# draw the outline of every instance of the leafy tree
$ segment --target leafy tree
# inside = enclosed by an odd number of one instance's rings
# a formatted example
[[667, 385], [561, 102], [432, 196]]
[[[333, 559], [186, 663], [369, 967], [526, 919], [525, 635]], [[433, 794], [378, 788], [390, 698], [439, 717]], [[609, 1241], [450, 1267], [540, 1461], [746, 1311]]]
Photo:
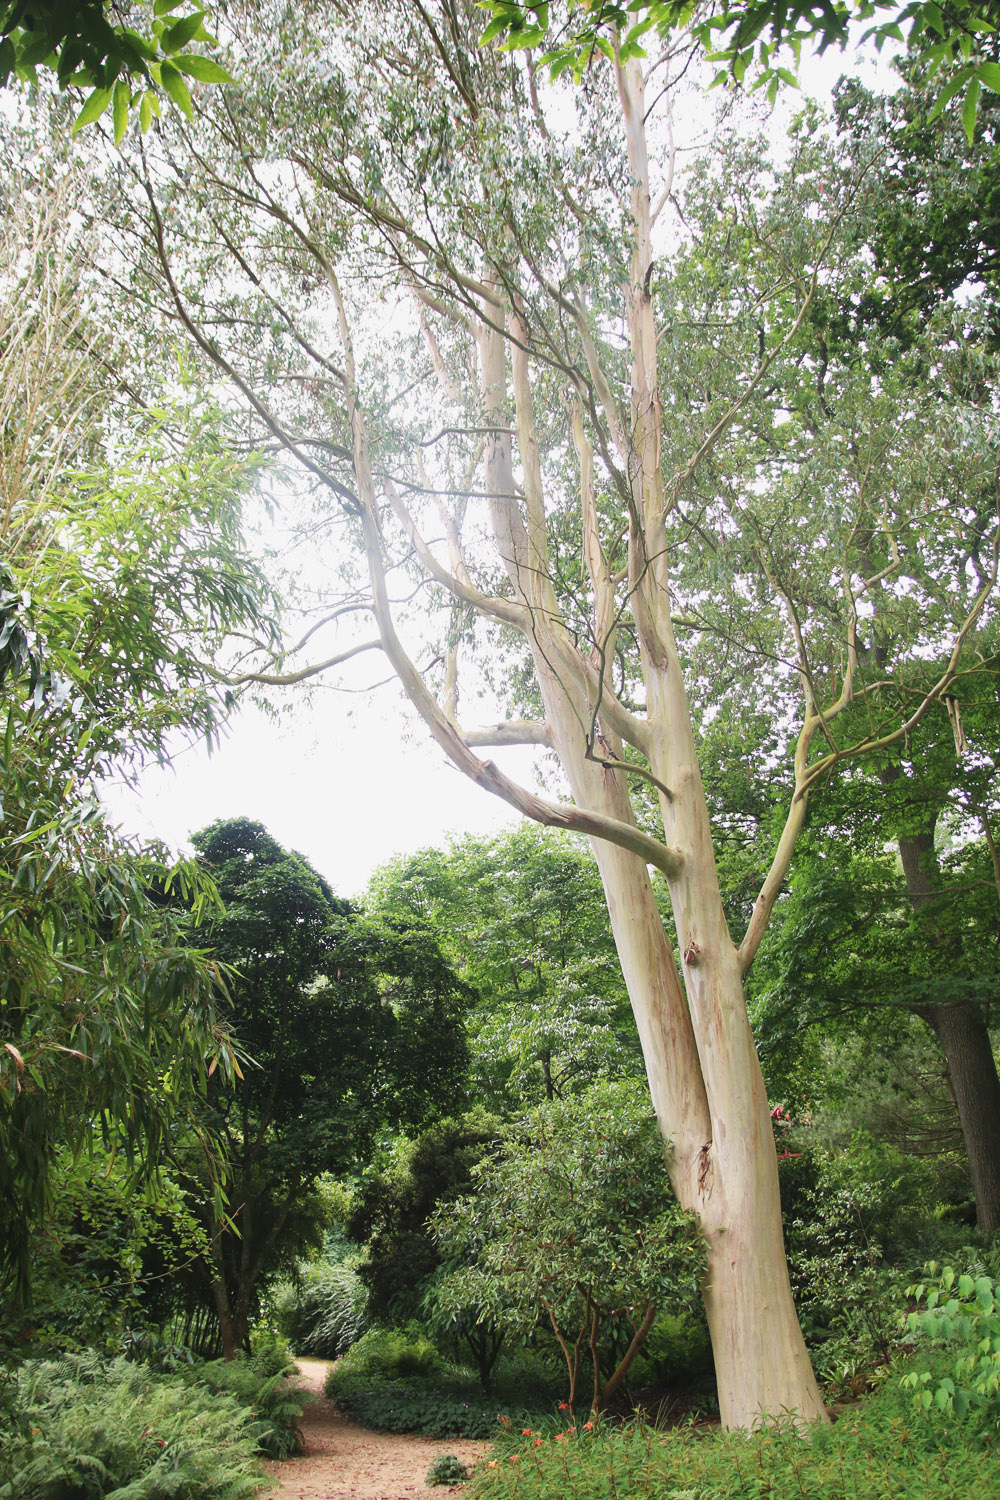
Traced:
[[0, 1297], [6, 1317], [29, 1305], [32, 1236], [51, 1208], [54, 1165], [87, 1150], [95, 1135], [140, 1175], [154, 1174], [178, 1118], [195, 1128], [195, 1108], [211, 1067], [230, 1075], [237, 1062], [223, 1019], [223, 971], [199, 944], [198, 926], [217, 899], [212, 885], [194, 865], [129, 843], [111, 829], [97, 799], [102, 778], [166, 750], [171, 733], [214, 733], [231, 704], [215, 661], [233, 631], [267, 632], [271, 594], [240, 540], [240, 507], [256, 471], [224, 450], [218, 414], [207, 404], [197, 414], [183, 397], [159, 416], [123, 408], [107, 367], [92, 357], [100, 333], [81, 282], [88, 243], [69, 249], [68, 195], [58, 190], [44, 203], [29, 193], [12, 204], [0, 233], [0, 534], [5, 555], [0, 580], [0, 797], [3, 837], [0, 847]]
[[578, 1090], [597, 1077], [641, 1069], [638, 1042], [594, 862], [561, 835], [527, 826], [494, 837], [463, 839], [446, 852], [429, 851], [398, 860], [374, 876], [368, 899], [377, 911], [408, 911], [429, 923], [478, 999], [469, 1020], [476, 1084], [500, 1110]]
[[6, 86], [12, 75], [36, 82], [39, 67], [54, 70], [60, 88], [74, 87], [92, 90], [77, 120], [77, 128], [97, 120], [108, 108], [112, 108], [115, 142], [119, 142], [127, 129], [131, 111], [138, 108], [143, 134], [160, 111], [160, 98], [165, 94], [190, 119], [193, 105], [185, 78], [201, 82], [230, 82], [230, 76], [217, 61], [191, 49], [195, 43], [216, 45], [204, 26], [206, 10], [186, 8], [186, 0], [157, 0], [142, 7], [148, 27], [143, 32], [134, 28], [140, 24], [134, 12], [123, 19], [109, 0], [4, 0], [0, 7], [0, 88]]
[[875, 94], [855, 80], [843, 80], [834, 95], [838, 131], [855, 154], [876, 150], [884, 155], [880, 172], [887, 189], [869, 228], [869, 241], [877, 277], [861, 298], [842, 308], [840, 330], [835, 323], [830, 332], [856, 339], [866, 324], [874, 320], [906, 342], [910, 326], [949, 298], [968, 281], [991, 308], [990, 324], [996, 337], [1000, 208], [997, 172], [1000, 101], [993, 92], [982, 96], [972, 142], [948, 114], [934, 115], [932, 83], [923, 69], [912, 67], [904, 71], [905, 84], [890, 95]]
[[544, 1104], [504, 1130], [500, 1152], [474, 1169], [475, 1194], [438, 1209], [433, 1219], [438, 1245], [451, 1262], [433, 1291], [438, 1312], [473, 1310], [480, 1319], [497, 1315], [504, 1298], [511, 1309], [507, 1319], [526, 1328], [548, 1321], [568, 1366], [568, 1405], [574, 1414], [582, 1397], [581, 1376], [588, 1357], [592, 1367], [591, 1414], [596, 1416], [619, 1390], [661, 1307], [684, 1311], [696, 1298], [703, 1267], [702, 1249], [694, 1221], [672, 1199], [660, 1138], [642, 1091], [631, 1083], [593, 1085], [585, 1094]]
[[817, 6], [806, 0], [777, 4], [772, 0], [737, 0], [700, 18], [683, 0], [638, 0], [625, 4], [570, 0], [556, 11], [562, 24], [553, 26], [550, 3], [521, 5], [511, 0], [490, 0], [486, 7], [494, 17], [483, 34], [483, 42], [499, 38], [508, 49], [545, 48], [540, 60], [556, 76], [570, 68], [578, 82], [597, 56], [645, 57], [644, 39], [652, 32], [665, 40], [678, 34], [682, 46], [686, 29], [711, 60], [724, 63], [715, 80], [741, 82], [749, 75], [755, 88], [765, 86], [772, 103], [781, 84], [794, 85], [803, 44], [822, 53], [833, 45], [844, 51], [851, 42], [851, 27], [871, 22], [861, 39], [881, 52], [886, 43], [906, 43], [910, 56], [938, 67], [945, 61], [959, 64], [940, 92], [940, 109], [960, 92], [964, 94], [963, 123], [971, 141], [981, 88], [1000, 94], [1000, 66], [996, 61], [997, 6], [990, 0], [966, 0], [943, 11], [933, 0], [840, 0]]
[[[873, 338], [862, 362], [837, 349], [818, 363], [810, 311], [826, 298], [851, 296], [872, 277], [864, 230], [880, 192], [874, 161], [832, 160], [819, 131], [803, 126], [785, 172], [765, 171], [756, 143], [732, 152], [721, 174], [706, 166], [684, 202], [694, 249], [665, 262], [657, 223], [675, 199], [674, 156], [656, 122], [671, 59], [618, 61], [577, 92], [574, 130], [560, 135], [529, 68], [477, 43], [481, 24], [471, 5], [437, 15], [403, 6], [354, 12], [348, 34], [334, 12], [247, 14], [239, 41], [262, 84], [214, 120], [211, 98], [189, 154], [185, 137], [165, 147], [181, 170], [146, 177], [162, 297], [332, 505], [323, 520], [308, 514], [310, 558], [324, 536], [338, 566], [316, 600], [317, 618], [344, 628], [341, 655], [370, 644], [347, 633], [362, 600], [375, 617], [381, 648], [430, 734], [463, 773], [534, 820], [591, 838], [678, 1198], [699, 1219], [708, 1257], [705, 1293], [725, 1424], [750, 1425], [788, 1409], [804, 1424], [824, 1415], [788, 1288], [768, 1105], [743, 992], [813, 800], [839, 767], [898, 742], [981, 661], [975, 638], [991, 624], [996, 574], [990, 351], [966, 335], [980, 309], [951, 304], [926, 321], [922, 363]], [[774, 721], [788, 796], [745, 927], [729, 932], [696, 736], [722, 641]], [[554, 750], [571, 801], [539, 796], [478, 752], [518, 742]], [[459, 662], [485, 692], [490, 651], [511, 717], [474, 729], [460, 720]], [[879, 659], [864, 630], [878, 592], [879, 626], [897, 642], [893, 674], [908, 692], [906, 718], [878, 705]], [[237, 250], [224, 276], [206, 273], [187, 237], [190, 224], [218, 224], [217, 252]], [[662, 919], [650, 869], [667, 882], [679, 962]], [[962, 415], [941, 443], [942, 392]], [[337, 330], [337, 354], [313, 341], [316, 326]], [[358, 573], [344, 579], [350, 544], [364, 547]], [[402, 309], [392, 337], [383, 316], [387, 298]], [[410, 569], [416, 593], [389, 585]], [[927, 656], [946, 664], [928, 687]], [[269, 680], [288, 666], [260, 660]]]
[[460, 1116], [440, 1119], [412, 1141], [404, 1139], [396, 1144], [391, 1163], [384, 1169], [364, 1176], [358, 1186], [346, 1226], [349, 1237], [366, 1248], [359, 1274], [368, 1291], [368, 1311], [376, 1319], [390, 1324], [416, 1315], [425, 1282], [441, 1262], [426, 1223], [435, 1208], [468, 1190], [472, 1180], [472, 1170], [499, 1136], [500, 1121], [479, 1107]]
[[[367, 924], [301, 856], [282, 849], [258, 823], [237, 819], [215, 824], [192, 838], [201, 860], [216, 882], [227, 911], [214, 925], [215, 952], [238, 972], [233, 990], [234, 1028], [253, 1063], [238, 1083], [216, 1074], [208, 1090], [205, 1124], [220, 1141], [231, 1175], [228, 1216], [223, 1216], [195, 1172], [186, 1183], [206, 1226], [211, 1252], [202, 1272], [227, 1357], [245, 1343], [261, 1284], [285, 1260], [301, 1251], [315, 1222], [307, 1208], [322, 1173], [355, 1171], [365, 1159], [382, 1124], [410, 1123], [453, 1100], [463, 1081], [466, 1058], [462, 1033], [463, 995], [432, 943], [415, 941], [412, 930], [390, 935]], [[406, 974], [403, 990], [392, 988], [399, 973]]]

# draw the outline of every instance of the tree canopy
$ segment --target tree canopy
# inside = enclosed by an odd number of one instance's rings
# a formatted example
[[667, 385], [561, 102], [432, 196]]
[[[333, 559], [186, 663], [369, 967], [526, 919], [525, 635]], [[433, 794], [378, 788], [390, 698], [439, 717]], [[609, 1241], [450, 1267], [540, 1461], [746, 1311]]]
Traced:
[[887, 44], [905, 44], [910, 57], [938, 68], [947, 64], [937, 91], [939, 110], [958, 94], [963, 96], [962, 123], [971, 142], [981, 90], [1000, 93], [1000, 64], [997, 60], [996, 38], [1000, 20], [994, 0], [973, 0], [944, 8], [931, 0], [839, 0], [818, 6], [809, 0], [742, 0], [700, 13], [684, 0], [633, 0], [627, 4], [569, 0], [565, 7], [545, 3], [522, 5], [509, 0], [489, 0], [485, 8], [493, 15], [482, 41], [500, 40], [507, 49], [540, 49], [539, 63], [556, 76], [569, 68], [578, 82], [597, 55], [645, 56], [649, 33], [683, 47], [687, 30], [710, 60], [724, 64], [714, 81], [748, 82], [754, 88], [765, 87], [772, 103], [781, 84], [795, 86], [803, 46], [821, 53], [834, 46], [845, 52], [852, 41], [873, 45], [880, 53]]

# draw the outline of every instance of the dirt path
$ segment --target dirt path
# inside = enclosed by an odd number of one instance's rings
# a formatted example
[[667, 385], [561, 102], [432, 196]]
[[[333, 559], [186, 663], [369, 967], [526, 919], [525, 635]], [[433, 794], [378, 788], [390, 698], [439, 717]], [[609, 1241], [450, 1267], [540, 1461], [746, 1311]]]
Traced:
[[357, 1426], [321, 1394], [329, 1362], [304, 1358], [297, 1362], [304, 1386], [318, 1398], [305, 1407], [302, 1424], [306, 1447], [303, 1457], [264, 1464], [274, 1481], [261, 1500], [402, 1500], [406, 1497], [435, 1495], [440, 1498], [459, 1491], [426, 1487], [425, 1478], [430, 1465], [439, 1454], [453, 1453], [470, 1466], [488, 1445], [455, 1439], [447, 1440], [373, 1432]]

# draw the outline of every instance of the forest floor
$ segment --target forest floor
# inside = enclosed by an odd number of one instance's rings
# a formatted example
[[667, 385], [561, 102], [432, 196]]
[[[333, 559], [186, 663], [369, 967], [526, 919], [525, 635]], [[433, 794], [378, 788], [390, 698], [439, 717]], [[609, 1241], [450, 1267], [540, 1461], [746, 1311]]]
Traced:
[[488, 1444], [375, 1432], [359, 1427], [323, 1395], [323, 1383], [331, 1363], [314, 1359], [297, 1360], [302, 1385], [316, 1398], [308, 1403], [301, 1419], [306, 1451], [301, 1457], [264, 1464], [273, 1482], [262, 1500], [404, 1500], [411, 1496], [455, 1494], [457, 1490], [430, 1489], [425, 1482], [429, 1467], [440, 1454], [453, 1453], [470, 1467], [485, 1450]]

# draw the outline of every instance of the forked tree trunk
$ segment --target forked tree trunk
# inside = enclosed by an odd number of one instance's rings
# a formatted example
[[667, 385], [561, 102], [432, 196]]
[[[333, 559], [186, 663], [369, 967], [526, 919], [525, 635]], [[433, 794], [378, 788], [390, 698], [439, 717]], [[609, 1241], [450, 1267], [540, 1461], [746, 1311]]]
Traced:
[[[698, 1215], [707, 1251], [704, 1296], [716, 1367], [722, 1422], [728, 1427], [751, 1427], [787, 1414], [803, 1426], [826, 1417], [794, 1307], [783, 1244], [776, 1156], [766, 1094], [746, 1010], [738, 953], [725, 921], [690, 715], [669, 618], [669, 590], [652, 574], [645, 627], [657, 650], [643, 653], [651, 723], [650, 762], [667, 789], [661, 800], [667, 846], [677, 854], [673, 877], [668, 876], [683, 958], [683, 987], [644, 861], [629, 850], [602, 838], [593, 841], [618, 953], [641, 1040], [654, 1108], [669, 1151], [671, 1176], [680, 1204]], [[529, 609], [533, 623], [530, 643], [553, 746], [569, 780], [575, 803], [624, 825], [634, 822], [624, 769], [613, 769], [589, 753], [585, 730], [590, 712], [586, 671], [559, 624], [559, 610], [531, 518], [542, 511], [530, 387], [515, 345], [514, 378], [521, 455], [524, 462], [527, 522], [517, 502], [509, 441], [498, 431], [487, 445], [487, 471], [495, 538], [517, 598]], [[485, 400], [498, 388], [504, 350], [497, 334], [483, 336]], [[611, 720], [600, 720], [609, 760], [621, 761], [621, 749]]]
[[[470, 580], [454, 535], [452, 574], [446, 575], [398, 496], [390, 500], [424, 566], [460, 597], [520, 630], [531, 652], [545, 713], [545, 741], [554, 749], [572, 788], [573, 807], [547, 803], [512, 784], [490, 761], [478, 761], [452, 719], [433, 698], [396, 632], [386, 583], [381, 525], [346, 313], [334, 270], [326, 267], [338, 306], [360, 514], [381, 643], [405, 690], [442, 748], [464, 772], [533, 817], [590, 835], [641, 1041], [651, 1092], [679, 1202], [698, 1216], [706, 1247], [705, 1302], [714, 1351], [722, 1420], [727, 1427], [746, 1428], [786, 1416], [804, 1426], [826, 1417], [791, 1298], [781, 1225], [776, 1156], [765, 1091], [745, 1006], [742, 977], [756, 945], [737, 950], [726, 926], [688, 704], [672, 630], [656, 375], [656, 334], [648, 288], [652, 263], [642, 87], [637, 63], [619, 76], [632, 164], [635, 247], [630, 277], [628, 316], [633, 359], [632, 412], [623, 418], [593, 354], [582, 309], [577, 322], [609, 428], [632, 487], [629, 587], [648, 698], [645, 719], [615, 701], [602, 667], [620, 606], [598, 536], [591, 453], [581, 417], [573, 421], [580, 460], [584, 553], [593, 591], [594, 632], [603, 649], [587, 657], [564, 623], [549, 564], [542, 468], [532, 401], [529, 333], [512, 279], [491, 271], [482, 292], [490, 313], [475, 325], [486, 424], [485, 485], [497, 554], [511, 585], [513, 601], [482, 596]], [[629, 795], [624, 742], [643, 750], [659, 791], [666, 839], [661, 843], [638, 830]], [[683, 983], [653, 893], [647, 859], [667, 874], [682, 952]], [[805, 809], [798, 798], [754, 923], [762, 931]], [[512, 385], [521, 473], [515, 477], [506, 398]]]

